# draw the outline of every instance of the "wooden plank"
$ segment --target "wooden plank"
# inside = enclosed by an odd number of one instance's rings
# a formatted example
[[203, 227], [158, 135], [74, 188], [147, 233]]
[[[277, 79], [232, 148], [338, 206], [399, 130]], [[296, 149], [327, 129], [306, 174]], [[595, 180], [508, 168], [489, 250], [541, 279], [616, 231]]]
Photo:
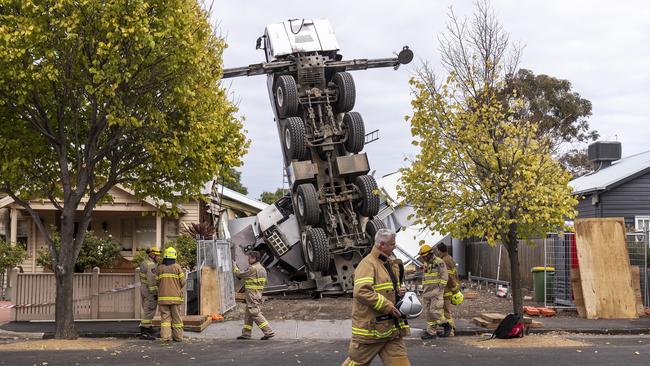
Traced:
[[472, 319], [473, 322], [478, 325], [489, 329], [496, 329], [496, 328], [498, 325], [498, 323], [492, 323], [488, 321], [481, 317], [476, 317]]
[[470, 299], [474, 299], [478, 297], [479, 296], [477, 291], [466, 291], [464, 292], [463, 293], [464, 299], [466, 300]]
[[220, 293], [217, 281], [217, 269], [205, 265], [201, 270], [200, 293], [200, 315], [211, 315], [220, 313]]
[[533, 321], [529, 324], [527, 325], [531, 328], [541, 328], [543, 327], [543, 323], [537, 320], [531, 320]]
[[572, 289], [574, 300], [579, 317], [586, 318], [586, 312], [584, 303], [584, 299], [582, 293], [582, 288], [580, 276], [580, 273], [578, 269], [571, 269], [571, 279]]
[[497, 324], [502, 321], [505, 317], [506, 315], [498, 313], [481, 313], [480, 317], [491, 323], [497, 323]]
[[638, 266], [630, 266], [631, 275], [632, 279], [632, 287], [634, 291], [635, 297], [636, 310], [638, 315], [641, 316], [645, 315], [645, 311], [642, 298], [641, 292], [640, 269]]
[[596, 219], [575, 219], [577, 253], [580, 265], [580, 276], [587, 319], [631, 319], [638, 318], [635, 301], [634, 292], [631, 286], [631, 278], [629, 258], [625, 238], [625, 227], [623, 218], [600, 218]]

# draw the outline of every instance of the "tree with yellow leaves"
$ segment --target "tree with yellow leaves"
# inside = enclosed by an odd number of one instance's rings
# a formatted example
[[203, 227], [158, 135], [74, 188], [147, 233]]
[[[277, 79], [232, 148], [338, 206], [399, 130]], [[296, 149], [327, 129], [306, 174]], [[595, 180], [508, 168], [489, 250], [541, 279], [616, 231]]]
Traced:
[[[200, 188], [217, 174], [238, 165], [248, 146], [241, 122], [220, 81], [225, 40], [216, 34], [210, 23], [210, 13], [196, 0], [0, 0], [0, 150], [0, 192], [5, 192], [29, 212], [50, 249], [56, 281], [56, 338], [76, 338], [73, 315], [73, 276], [75, 264], [95, 205], [105, 198], [111, 188], [119, 184], [133, 191], [140, 198], [151, 197], [161, 203], [160, 209], [175, 211], [176, 203], [199, 196]], [[30, 204], [31, 198], [47, 198], [58, 209], [60, 248], [54, 245], [53, 234]]]
[[[500, 72], [504, 69], [502, 53], [495, 57], [481, 58], [480, 53], [465, 52], [456, 54], [459, 58], [468, 57], [466, 72], [461, 75], [451, 70], [444, 82], [437, 82], [435, 75], [425, 67], [418, 77], [411, 80], [414, 96], [412, 101], [413, 113], [409, 118], [414, 144], [420, 149], [411, 166], [402, 170], [401, 194], [414, 206], [418, 222], [433, 230], [448, 233], [457, 238], [484, 237], [492, 246], [501, 241], [508, 251], [511, 267], [511, 284], [514, 313], [522, 314], [522, 297], [518, 246], [520, 241], [542, 236], [564, 226], [565, 220], [573, 217], [576, 202], [568, 185], [571, 176], [552, 155], [552, 142], [537, 133], [538, 123], [524, 119], [526, 103], [514, 94], [504, 96], [504, 85]], [[498, 38], [498, 32], [491, 35]]]

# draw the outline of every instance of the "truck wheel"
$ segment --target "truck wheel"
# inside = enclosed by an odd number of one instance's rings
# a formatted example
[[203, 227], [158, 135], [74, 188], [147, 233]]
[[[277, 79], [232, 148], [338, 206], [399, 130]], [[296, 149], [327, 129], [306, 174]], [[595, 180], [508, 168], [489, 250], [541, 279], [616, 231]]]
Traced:
[[377, 214], [379, 209], [379, 196], [376, 191], [378, 188], [375, 180], [372, 176], [366, 175], [362, 175], [355, 178], [354, 184], [360, 190], [360, 198], [357, 207], [357, 212], [363, 216], [367, 217], [371, 217]]
[[327, 236], [325, 235], [325, 231], [321, 228], [308, 228], [306, 231], [306, 261], [309, 268], [315, 272], [321, 272], [329, 270], [330, 258]]
[[292, 75], [281, 75], [275, 82], [274, 88], [275, 100], [278, 113], [280, 118], [294, 117], [298, 110], [299, 102], [297, 85]]
[[352, 110], [355, 104], [356, 94], [355, 86], [354, 81], [351, 74], [347, 72], [338, 72], [333, 75], [332, 80], [336, 85], [338, 89], [338, 99], [335, 105], [336, 112], [343, 113], [348, 112]]
[[301, 117], [290, 117], [285, 120], [283, 136], [285, 153], [288, 159], [293, 160], [291, 159], [303, 160], [307, 150], [305, 133], [306, 135], [305, 126]]
[[347, 125], [347, 139], [345, 143], [346, 150], [351, 153], [358, 153], [362, 151], [364, 146], [365, 140], [365, 129], [363, 120], [359, 112], [349, 112], [344, 115], [343, 122], [346, 127]]
[[374, 244], [375, 235], [379, 229], [386, 228], [386, 226], [383, 221], [375, 218], [370, 220], [366, 223], [365, 231], [371, 244]]
[[317, 225], [320, 220], [320, 211], [318, 194], [314, 185], [308, 183], [299, 185], [297, 189], [297, 207], [296, 212], [299, 219], [304, 225]]

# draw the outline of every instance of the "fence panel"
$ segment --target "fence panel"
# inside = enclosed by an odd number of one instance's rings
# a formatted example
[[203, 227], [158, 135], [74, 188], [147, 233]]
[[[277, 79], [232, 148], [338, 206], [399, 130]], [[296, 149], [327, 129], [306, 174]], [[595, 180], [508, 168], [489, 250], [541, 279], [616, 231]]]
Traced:
[[[579, 267], [575, 245], [575, 233], [564, 233], [557, 235], [552, 235], [546, 240], [544, 265], [555, 268], [554, 283], [550, 286], [550, 291], [552, 291], [550, 303], [544, 305], [554, 305], [574, 307], [571, 279], [571, 270], [577, 271]], [[645, 307], [650, 306], [650, 290], [648, 287], [649, 274], [648, 265], [649, 231], [644, 232], [628, 233], [626, 239], [627, 247], [630, 260], [630, 265], [639, 267], [641, 298]]]
[[[503, 244], [498, 244], [495, 246], [490, 246], [487, 242], [479, 241], [468, 243], [466, 258], [467, 258], [467, 271], [476, 276], [506, 281], [511, 282], [510, 264], [507, 250]], [[520, 264], [520, 274], [523, 287], [532, 288], [533, 284], [533, 277], [531, 272], [531, 268], [543, 265], [544, 261], [543, 252], [544, 239], [536, 239], [529, 241], [520, 241], [518, 253]]]
[[[140, 296], [138, 288], [131, 290], [99, 295], [99, 301], [98, 318], [103, 319], [131, 319], [136, 318], [140, 315], [134, 313], [135, 296]], [[133, 274], [99, 274], [99, 292], [101, 293], [112, 289], [125, 287], [134, 283], [135, 278]]]
[[[219, 289], [219, 302], [220, 310], [222, 314], [235, 307], [236, 303], [235, 301], [234, 280], [232, 269], [232, 253], [229, 241], [219, 240], [197, 240], [197, 265], [199, 269], [205, 266], [216, 268], [217, 285]], [[200, 269], [198, 272], [201, 273]]]
[[[136, 309], [136, 302], [139, 295], [139, 288], [133, 288], [123, 291], [103, 294], [99, 294], [113, 289], [125, 287], [135, 283], [135, 276], [131, 274], [119, 274], [113, 273], [107, 274], [91, 273], [75, 274], [73, 280], [73, 313], [75, 319], [133, 319], [139, 317], [139, 309]], [[54, 273], [17, 273], [15, 283], [15, 298], [12, 298], [12, 303], [21, 305], [28, 304], [37, 304], [37, 306], [19, 307], [14, 309], [15, 313], [14, 321], [45, 320], [54, 320], [55, 314], [56, 284]]]

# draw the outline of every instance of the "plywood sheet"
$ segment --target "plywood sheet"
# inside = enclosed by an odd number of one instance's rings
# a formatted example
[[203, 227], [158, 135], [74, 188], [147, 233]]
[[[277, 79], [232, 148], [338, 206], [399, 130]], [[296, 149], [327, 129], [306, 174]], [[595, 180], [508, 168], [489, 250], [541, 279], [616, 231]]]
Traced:
[[571, 278], [572, 290], [576, 307], [579, 317], [586, 318], [586, 313], [583, 294], [582, 292], [582, 288], [580, 276], [580, 273], [578, 269], [571, 269]]
[[638, 317], [632, 283], [629, 259], [625, 238], [625, 227], [623, 218], [599, 218], [597, 219], [579, 219], [575, 220], [576, 236], [576, 245], [580, 268], [580, 274], [582, 290], [587, 318], [592, 319], [604, 318], [609, 319], [630, 319]]
[[645, 315], [645, 311], [644, 307], [641, 293], [640, 268], [637, 266], [631, 266], [632, 287], [634, 291], [635, 297], [636, 310], [638, 315], [641, 316]]
[[211, 315], [220, 313], [220, 293], [217, 281], [217, 269], [207, 266], [201, 267], [200, 296], [200, 315]]

